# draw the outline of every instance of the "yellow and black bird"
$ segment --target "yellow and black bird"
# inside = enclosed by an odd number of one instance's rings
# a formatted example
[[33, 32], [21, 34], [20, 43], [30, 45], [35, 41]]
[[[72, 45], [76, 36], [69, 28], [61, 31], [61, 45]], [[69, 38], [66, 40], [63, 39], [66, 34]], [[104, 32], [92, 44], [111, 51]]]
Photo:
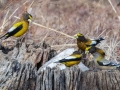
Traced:
[[61, 63], [68, 67], [75, 65], [80, 63], [81, 61], [82, 53], [81, 55], [79, 51], [74, 51], [71, 55], [67, 57], [56, 62], [54, 63]]
[[75, 34], [74, 36], [79, 42], [83, 42], [87, 45], [95, 46], [101, 42], [103, 40], [105, 40], [101, 37], [97, 39], [92, 39], [84, 38], [86, 37], [82, 34], [78, 33], [79, 34]]
[[85, 52], [88, 53], [88, 52], [92, 54], [93, 56], [96, 67], [103, 70], [110, 70], [118, 68], [120, 68], [120, 64], [115, 63], [110, 61], [106, 59], [105, 58], [105, 52], [101, 49], [94, 46], [87, 46]]
[[86, 52], [88, 52], [92, 54], [96, 52], [98, 53], [104, 58], [106, 54], [105, 53], [103, 50], [97, 47], [89, 45], [86, 45], [85, 53]]
[[85, 51], [86, 45], [88, 45], [95, 46], [103, 40], [105, 40], [103, 38], [95, 39], [91, 39], [85, 38], [83, 34], [77, 33], [79, 34], [75, 34], [74, 36], [77, 40], [77, 44], [78, 48], [82, 50], [83, 51]]
[[28, 30], [29, 22], [31, 22], [32, 18], [32, 15], [26, 12], [27, 13], [24, 13], [20, 19], [20, 20], [13, 24], [11, 28], [6, 32], [8, 33], [6, 33], [1, 37], [0, 38], [3, 38], [3, 36], [5, 40], [6, 39], [10, 37], [10, 36], [19, 37], [21, 36]]

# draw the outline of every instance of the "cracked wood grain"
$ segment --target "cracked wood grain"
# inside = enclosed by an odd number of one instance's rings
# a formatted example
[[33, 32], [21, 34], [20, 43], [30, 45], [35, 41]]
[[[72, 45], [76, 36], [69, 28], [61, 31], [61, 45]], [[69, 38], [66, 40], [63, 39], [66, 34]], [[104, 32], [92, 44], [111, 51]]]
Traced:
[[[113, 70], [109, 71], [105, 70], [94, 70], [95, 66], [93, 61], [90, 61], [86, 60], [82, 62], [87, 66], [91, 68], [91, 70], [83, 72], [80, 69], [77, 65], [75, 65], [71, 67], [67, 67], [67, 68], [62, 70], [57, 67], [53, 68], [48, 68], [48, 67], [44, 70], [39, 70], [42, 65], [50, 59], [51, 55], [50, 56], [51, 49], [49, 46], [44, 48], [38, 47], [33, 46], [35, 45], [27, 45], [27, 46], [23, 43], [20, 48], [16, 47], [11, 51], [9, 51], [7, 55], [2, 52], [0, 52], [3, 56], [1, 59], [9, 60], [8, 63], [4, 64], [6, 65], [3, 70], [0, 74], [0, 90], [120, 90], [120, 73], [119, 69], [117, 70]], [[39, 66], [39, 67], [37, 66], [38, 64]]]

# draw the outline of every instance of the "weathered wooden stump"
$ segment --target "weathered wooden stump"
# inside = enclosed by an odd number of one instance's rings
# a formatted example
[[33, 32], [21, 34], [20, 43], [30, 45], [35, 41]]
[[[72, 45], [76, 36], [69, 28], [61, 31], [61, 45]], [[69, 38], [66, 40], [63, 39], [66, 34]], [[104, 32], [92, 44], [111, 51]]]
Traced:
[[36, 83], [38, 84], [36, 88], [36, 90], [78, 90], [80, 82], [81, 74], [81, 73], [80, 69], [76, 66], [73, 67], [64, 69], [65, 70], [61, 70], [57, 68], [53, 69], [48, 68], [44, 71], [38, 72], [37, 82]]
[[[4, 50], [0, 52], [1, 59], [0, 74], [0, 90], [120, 90], [120, 74], [119, 70], [106, 71], [104, 70], [91, 70], [83, 72], [80, 69], [77, 65], [76, 65], [72, 67], [67, 67], [66, 69], [60, 70], [60, 69], [56, 67], [52, 68], [46, 68], [46, 70], [39, 70], [41, 66], [56, 54], [54, 50], [51, 50], [50, 46], [45, 44], [43, 45], [37, 46], [33, 44], [27, 45], [25, 43], [21, 43], [23, 44], [19, 47], [15, 47], [12, 51], [12, 49], [7, 51], [9, 52], [6, 54], [3, 53], [5, 49]], [[83, 63], [87, 66], [91, 68], [95, 68], [94, 63], [93, 61], [84, 60]], [[3, 62], [3, 66], [2, 64]]]
[[106, 70], [100, 71], [102, 70], [95, 71], [91, 71], [81, 72], [81, 70], [76, 66], [72, 66], [74, 67], [67, 68], [64, 70], [55, 69], [51, 69], [47, 68], [46, 70], [42, 72], [38, 72], [37, 82], [36, 83], [38, 84], [36, 88], [36, 90], [120, 90], [119, 84], [120, 82], [120, 74], [119, 70], [109, 71], [104, 71]]
[[0, 90], [35, 90], [36, 86], [36, 80], [37, 76], [36, 72], [37, 73], [35, 68], [34, 68], [32, 64], [26, 63], [22, 65], [18, 62], [16, 61], [12, 62], [14, 63], [8, 65], [9, 68], [7, 68], [6, 72], [4, 72], [2, 76], [0, 78], [0, 82], [1, 82], [0, 86]]
[[[51, 50], [50, 46], [44, 43], [42, 45], [28, 44], [23, 43], [20, 45], [15, 45], [17, 46], [11, 49], [5, 48], [1, 46], [1, 50], [0, 54], [1, 58], [0, 73], [0, 90], [35, 90], [36, 86], [37, 70], [40, 67], [48, 60], [52, 57], [54, 56], [55, 52], [54, 50]], [[3, 66], [2, 64], [3, 61]]]

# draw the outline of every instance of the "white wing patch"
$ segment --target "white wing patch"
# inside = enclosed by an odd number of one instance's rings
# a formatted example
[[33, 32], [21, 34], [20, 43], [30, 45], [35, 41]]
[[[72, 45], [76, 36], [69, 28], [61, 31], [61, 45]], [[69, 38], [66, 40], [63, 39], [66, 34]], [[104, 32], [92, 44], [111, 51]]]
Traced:
[[103, 62], [102, 61], [103, 65], [107, 65], [111, 63], [109, 62]]
[[89, 39], [92, 40], [96, 40], [94, 39]]
[[96, 44], [96, 41], [92, 41], [91, 45], [92, 44]]
[[10, 32], [11, 32], [15, 30], [16, 28], [17, 27], [12, 27], [7, 31]]
[[64, 59], [75, 59], [77, 58], [73, 56], [69, 56]]

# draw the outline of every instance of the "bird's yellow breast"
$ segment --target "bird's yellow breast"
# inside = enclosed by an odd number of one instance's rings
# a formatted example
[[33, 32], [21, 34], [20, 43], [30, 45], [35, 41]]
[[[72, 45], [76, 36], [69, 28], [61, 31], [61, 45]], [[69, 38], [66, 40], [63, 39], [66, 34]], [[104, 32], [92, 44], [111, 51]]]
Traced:
[[15, 34], [12, 36], [19, 37], [25, 33], [28, 29], [28, 23], [26, 21], [22, 21], [22, 26], [23, 26], [21, 30], [20, 30]]
[[79, 64], [81, 62], [79, 61], [69, 61], [67, 62], [62, 62], [65, 66], [69, 67], [75, 65], [75, 64]]
[[85, 51], [86, 47], [86, 45], [85, 44], [81, 42], [77, 42], [78, 48], [82, 50], [83, 51]]

